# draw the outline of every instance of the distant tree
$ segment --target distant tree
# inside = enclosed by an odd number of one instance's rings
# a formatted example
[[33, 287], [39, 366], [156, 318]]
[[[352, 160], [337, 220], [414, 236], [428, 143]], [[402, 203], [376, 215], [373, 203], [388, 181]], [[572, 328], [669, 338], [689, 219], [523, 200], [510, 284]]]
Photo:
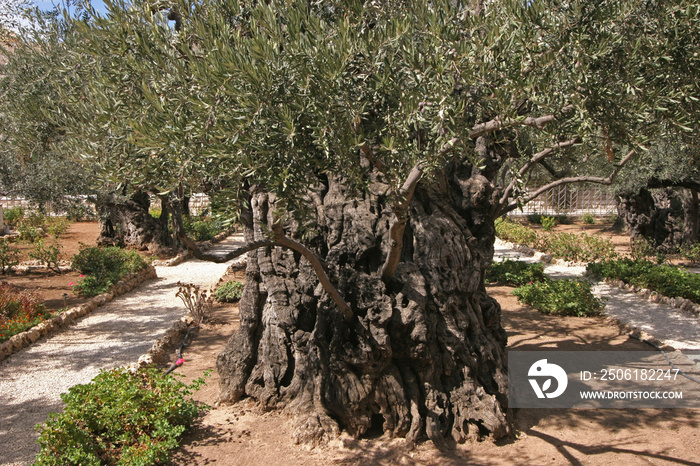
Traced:
[[[181, 231], [178, 237], [201, 258], [220, 261], [248, 252], [245, 292], [240, 304], [241, 327], [218, 359], [223, 401], [251, 396], [267, 407], [285, 408], [297, 414], [296, 440], [321, 442], [342, 428], [359, 437], [373, 426], [414, 441], [426, 435], [437, 444], [489, 434], [498, 439], [512, 431], [506, 412], [506, 339], [497, 302], [487, 295], [482, 278], [493, 257], [494, 219], [541, 194], [523, 194], [522, 185], [535, 167], [589, 157], [543, 188], [577, 182], [612, 183], [625, 163], [670, 132], [691, 142], [697, 133], [699, 20], [697, 3], [689, 1], [504, 1], [476, 2], [393, 0], [366, 2], [357, 0], [240, 2], [219, 0], [135, 1], [129, 5], [108, 3], [109, 14], [75, 22], [77, 60], [67, 61], [56, 72], [63, 76], [81, 66], [81, 85], [67, 86], [59, 99], [67, 111], [52, 115], [66, 132], [65, 150], [79, 154], [106, 179], [123, 179], [176, 198], [194, 186], [216, 185], [221, 198], [240, 211], [248, 245], [222, 259], [201, 253]], [[595, 161], [600, 165], [597, 175], [584, 172]]]

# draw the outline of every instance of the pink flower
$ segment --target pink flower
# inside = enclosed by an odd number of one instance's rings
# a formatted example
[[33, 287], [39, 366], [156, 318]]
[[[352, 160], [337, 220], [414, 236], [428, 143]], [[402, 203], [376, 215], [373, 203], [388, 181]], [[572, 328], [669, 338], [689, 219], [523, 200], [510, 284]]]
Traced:
[[179, 358], [176, 362], [175, 364], [178, 366], [182, 365], [185, 362], [184, 358]]
[[69, 286], [73, 286], [74, 283], [73, 282], [69, 282], [68, 286], [69, 284]]
[[79, 275], [80, 279], [81, 278], [85, 276], [82, 274]]

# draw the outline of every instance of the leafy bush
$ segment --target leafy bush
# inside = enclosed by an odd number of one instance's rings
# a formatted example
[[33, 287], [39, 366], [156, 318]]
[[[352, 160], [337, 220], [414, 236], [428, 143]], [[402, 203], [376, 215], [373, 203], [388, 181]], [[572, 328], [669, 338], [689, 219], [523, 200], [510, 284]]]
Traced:
[[582, 218], [582, 222], [585, 224], [591, 225], [595, 223], [595, 220], [592, 214], [588, 213], [585, 213]]
[[39, 239], [33, 250], [29, 252], [29, 256], [39, 261], [53, 271], [58, 273], [62, 273], [59, 267], [59, 261], [62, 259], [61, 246], [55, 243], [47, 246], [44, 245], [44, 239]]
[[654, 258], [658, 264], [662, 264], [666, 258], [665, 254], [658, 252], [648, 240], [644, 238], [638, 238], [633, 241], [631, 245], [631, 255], [632, 259], [638, 261], [649, 260], [650, 258]]
[[530, 283], [515, 289], [512, 293], [523, 303], [533, 306], [544, 314], [582, 317], [599, 315], [604, 307], [604, 303], [592, 294], [590, 284], [584, 281], [563, 279], [561, 280], [548, 280]]
[[700, 274], [692, 274], [672, 265], [659, 265], [647, 260], [619, 259], [588, 264], [587, 271], [592, 274], [599, 277], [617, 279], [631, 285], [652, 290], [669, 297], [682, 297], [700, 304]]
[[492, 283], [499, 283], [509, 285], [518, 286], [533, 282], [546, 280], [547, 278], [544, 272], [544, 265], [540, 263], [530, 263], [509, 259], [502, 262], [494, 262], [486, 272], [485, 277], [486, 281]]
[[700, 243], [696, 243], [691, 245], [687, 245], [681, 248], [680, 253], [684, 258], [695, 264], [700, 263]]
[[12, 271], [15, 266], [19, 264], [19, 255], [18, 251], [12, 248], [10, 243], [8, 240], [0, 238], [0, 273], [4, 274]]
[[533, 214], [528, 214], [526, 218], [527, 218], [528, 222], [532, 223], [533, 224], [541, 224], [542, 219], [543, 215], [535, 213]]
[[115, 247], [98, 248], [94, 247], [87, 247], [83, 245], [79, 253], [72, 258], [72, 268], [88, 276], [83, 279], [79, 284], [74, 287], [74, 292], [84, 296], [93, 296], [105, 292], [127, 274], [139, 271], [147, 266], [146, 262], [134, 251], [125, 250]]
[[46, 309], [41, 298], [38, 293], [25, 290], [22, 291], [5, 282], [0, 282], [0, 342], [5, 341], [11, 337], [34, 326], [46, 318], [51, 315]]
[[244, 288], [244, 284], [242, 282], [234, 281], [229, 281], [219, 286], [215, 292], [215, 298], [220, 302], [225, 302], [229, 303], [233, 302], [237, 302], [241, 299], [243, 292]]
[[552, 229], [556, 224], [557, 223], [555, 218], [551, 217], [542, 217], [541, 221], [542, 229], [545, 231], [551, 231]]
[[495, 227], [497, 236], [503, 240], [515, 243], [529, 245], [533, 245], [537, 238], [535, 231], [521, 224], [502, 218], [500, 218], [495, 221]]
[[188, 236], [197, 241], [207, 241], [212, 239], [223, 230], [221, 223], [217, 220], [210, 217], [199, 217], [183, 216], [183, 227]]
[[9, 226], [15, 228], [24, 217], [25, 210], [21, 207], [13, 207], [3, 211], [3, 222]]
[[63, 217], [54, 217], [46, 220], [44, 228], [47, 233], [57, 239], [64, 235], [70, 226], [71, 222], [67, 218]]
[[65, 403], [64, 411], [60, 414], [52, 413], [44, 426], [39, 425], [41, 450], [36, 459], [35, 465], [41, 466], [56, 465], [148, 465], [161, 464], [167, 461], [168, 451], [178, 447], [178, 438], [206, 407], [188, 398], [205, 382], [201, 377], [188, 386], [171, 376], [164, 376], [155, 368], [141, 370], [134, 374], [123, 367], [109, 371], [103, 371], [89, 384], [75, 386], [60, 396]]
[[565, 214], [560, 214], [555, 217], [555, 219], [558, 224], [567, 225], [572, 223], [572, 218], [569, 216]]

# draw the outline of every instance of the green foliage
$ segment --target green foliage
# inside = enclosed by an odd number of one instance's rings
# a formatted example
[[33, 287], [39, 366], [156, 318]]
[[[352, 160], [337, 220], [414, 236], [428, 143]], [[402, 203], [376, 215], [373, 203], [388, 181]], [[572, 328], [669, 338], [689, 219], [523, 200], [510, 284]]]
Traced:
[[691, 262], [695, 264], [700, 263], [700, 243], [696, 243], [691, 245], [686, 245], [682, 247], [680, 252], [683, 257]]
[[584, 262], [615, 258], [617, 254], [612, 243], [609, 239], [596, 235], [565, 233], [550, 233], [538, 234], [530, 228], [507, 219], [497, 219], [495, 223], [496, 235], [503, 240], [526, 245], [556, 256], [567, 261]]
[[645, 261], [654, 258], [658, 265], [666, 262], [666, 255], [657, 251], [651, 243], [650, 241], [645, 238], [638, 238], [633, 241], [631, 245], [631, 258], [636, 261]]
[[682, 297], [700, 304], [700, 274], [689, 273], [677, 267], [669, 265], [659, 265], [647, 260], [619, 259], [588, 264], [587, 271], [595, 276], [620, 280], [628, 284], [654, 291], [669, 297]]
[[39, 425], [41, 450], [36, 459], [35, 466], [90, 465], [153, 465], [166, 463], [169, 451], [177, 447], [178, 439], [206, 407], [190, 399], [191, 394], [200, 388], [205, 382], [201, 377], [188, 386], [172, 376], [164, 376], [155, 368], [143, 369], [134, 374], [124, 367], [102, 372], [88, 384], [75, 386], [60, 396], [65, 403], [64, 411], [60, 414], [52, 413], [44, 426]]
[[223, 228], [220, 221], [211, 217], [203, 217], [183, 216], [183, 227], [188, 236], [197, 241], [207, 241], [212, 239], [223, 230]]
[[541, 221], [542, 229], [545, 231], [551, 231], [553, 228], [557, 223], [556, 219], [553, 217], [542, 217]]
[[528, 214], [526, 218], [527, 218], [528, 222], [529, 222], [533, 224], [541, 224], [542, 218], [543, 216], [540, 214], [534, 213], [532, 214]]
[[32, 243], [45, 236], [46, 216], [39, 212], [30, 212], [29, 214], [24, 216], [17, 227], [20, 239], [27, 242]]
[[604, 307], [604, 303], [592, 294], [590, 284], [584, 281], [564, 279], [562, 280], [548, 280], [530, 283], [515, 289], [513, 293], [520, 301], [534, 307], [544, 314], [552, 315], [573, 316], [583, 317], [599, 315]]
[[43, 238], [37, 241], [33, 250], [28, 253], [30, 257], [39, 261], [51, 270], [57, 273], [61, 273], [59, 265], [59, 261], [62, 260], [61, 246], [59, 244], [55, 243], [45, 246]]
[[8, 240], [4, 238], [0, 238], [0, 273], [5, 274], [5, 273], [12, 272], [14, 267], [19, 264], [19, 254], [17, 250], [13, 248]]
[[589, 225], [591, 225], [595, 223], [595, 220], [592, 214], [588, 213], [587, 213], [583, 215], [582, 220], [583, 223]]
[[25, 212], [22, 207], [16, 206], [18, 207], [13, 207], [6, 210], [3, 209], [3, 221], [9, 226], [15, 228], [24, 217]]
[[47, 234], [52, 235], [56, 239], [57, 239], [64, 235], [70, 226], [71, 222], [65, 217], [52, 217], [46, 219], [44, 228]]
[[75, 293], [85, 296], [93, 296], [105, 292], [127, 274], [136, 272], [146, 267], [146, 263], [136, 251], [124, 250], [117, 247], [109, 247], [103, 248], [83, 246], [78, 254], [72, 258], [72, 268], [86, 275], [74, 288]]
[[552, 234], [539, 235], [535, 247], [540, 250], [554, 255], [567, 261], [580, 262], [586, 262], [613, 258], [617, 256], [612, 243], [609, 239], [596, 235], [565, 233], [550, 233]]
[[501, 262], [494, 262], [487, 270], [485, 276], [485, 280], [490, 283], [498, 283], [507, 285], [518, 286], [524, 285], [528, 283], [547, 280], [547, 277], [544, 272], [544, 265], [540, 263], [529, 263], [521, 261], [509, 259]]
[[503, 240], [519, 244], [534, 245], [537, 239], [537, 235], [535, 231], [530, 228], [505, 218], [498, 218], [495, 222], [496, 235]]
[[242, 282], [234, 281], [230, 281], [223, 284], [216, 289], [215, 294], [215, 298], [220, 302], [226, 302], [228, 303], [237, 302], [241, 299], [243, 292], [244, 288], [244, 284]]
[[25, 290], [22, 291], [5, 282], [0, 282], [0, 342], [4, 342], [11, 337], [34, 326], [51, 315], [46, 309], [41, 298], [38, 293]]

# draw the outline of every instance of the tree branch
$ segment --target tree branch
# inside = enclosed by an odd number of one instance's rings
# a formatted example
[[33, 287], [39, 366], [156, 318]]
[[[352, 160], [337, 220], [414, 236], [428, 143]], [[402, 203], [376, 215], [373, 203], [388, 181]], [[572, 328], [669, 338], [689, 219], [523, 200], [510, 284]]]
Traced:
[[569, 147], [582, 141], [577, 137], [570, 140], [559, 143], [549, 147], [534, 155], [518, 172], [518, 177], [513, 179], [506, 188], [501, 198], [500, 202], [501, 206], [506, 204], [517, 182], [518, 178], [523, 176], [538, 163], [558, 150], [564, 148]]
[[[475, 125], [469, 133], [470, 138], [475, 139], [489, 133], [506, 127], [522, 125], [541, 129], [551, 122], [556, 120], [557, 116], [553, 115], [546, 115], [539, 117], [528, 117], [524, 119], [507, 119], [504, 121], [497, 117], [489, 121]], [[574, 109], [572, 105], [569, 105], [561, 109], [562, 114]]]
[[400, 199], [394, 205], [394, 213], [396, 217], [396, 221], [392, 223], [389, 233], [389, 239], [390, 247], [383, 265], [381, 275], [382, 280], [387, 284], [393, 277], [398, 265], [403, 247], [403, 236], [407, 220], [407, 213], [408, 207], [413, 196], [417, 185], [423, 174], [423, 168], [419, 162], [410, 172], [399, 193]]
[[[631, 150], [615, 168], [607, 178], [586, 176], [563, 178], [546, 185], [540, 188], [536, 191], [528, 196], [523, 201], [523, 203], [530, 202], [548, 190], [557, 186], [561, 185], [577, 183], [591, 183], [609, 185], [613, 182], [619, 172], [624, 166], [635, 154], [635, 150]], [[518, 207], [518, 203], [512, 203], [500, 210], [501, 215], [510, 212]]]
[[352, 322], [354, 319], [354, 314], [350, 306], [344, 300], [330, 280], [323, 264], [315, 254], [303, 245], [285, 236], [279, 224], [273, 227], [273, 231], [275, 236], [275, 240], [262, 240], [249, 243], [242, 247], [230, 252], [223, 256], [205, 253], [183, 232], [179, 236], [180, 239], [196, 258], [201, 260], [218, 263], [223, 263], [240, 256], [250, 251], [263, 247], [269, 247], [278, 246], [287, 248], [298, 252], [304, 256], [311, 264], [319, 280], [323, 287], [329, 294], [340, 310], [347, 322]]

